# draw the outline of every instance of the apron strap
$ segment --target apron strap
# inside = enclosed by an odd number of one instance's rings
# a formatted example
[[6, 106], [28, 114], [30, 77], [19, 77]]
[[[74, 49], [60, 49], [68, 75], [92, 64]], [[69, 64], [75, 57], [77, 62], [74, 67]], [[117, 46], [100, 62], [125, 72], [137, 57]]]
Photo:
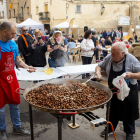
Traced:
[[10, 43], [8, 41], [11, 51], [12, 51]]
[[[1, 59], [1, 45], [0, 47], [0, 61]], [[8, 41], [11, 51], [12, 51], [10, 43]]]
[[0, 61], [1, 59], [1, 45], [0, 47]]

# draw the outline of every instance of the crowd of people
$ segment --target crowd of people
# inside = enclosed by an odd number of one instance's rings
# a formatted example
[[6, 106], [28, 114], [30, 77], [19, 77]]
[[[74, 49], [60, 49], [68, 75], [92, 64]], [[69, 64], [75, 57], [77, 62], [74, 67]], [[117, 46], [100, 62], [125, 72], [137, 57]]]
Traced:
[[[45, 57], [45, 53], [48, 52], [50, 53], [48, 59], [49, 67], [63, 67], [65, 63], [66, 57], [69, 61], [69, 54], [71, 53], [72, 56], [73, 52], [74, 51], [69, 52], [72, 48], [76, 48], [76, 43], [80, 43], [80, 47], [83, 65], [92, 63], [93, 56], [95, 56], [96, 60], [97, 63], [102, 61], [110, 52], [104, 49], [107, 46], [112, 46], [114, 43], [119, 42], [124, 42], [127, 48], [131, 48], [130, 47], [134, 42], [138, 43], [140, 41], [140, 37], [138, 40], [136, 35], [134, 31], [133, 36], [134, 37], [130, 37], [127, 41], [127, 39], [123, 37], [123, 34], [121, 30], [116, 30], [112, 29], [112, 31], [108, 30], [109, 31], [103, 30], [102, 32], [89, 30], [85, 31], [84, 36], [80, 36], [77, 41], [73, 39], [68, 36], [65, 36], [65, 32], [63, 31], [62, 33], [61, 28], [56, 28], [52, 31], [48, 32], [46, 28], [44, 32], [40, 31], [42, 30], [36, 29], [34, 34], [33, 36], [33, 31], [30, 26], [29, 31], [26, 27], [22, 27], [21, 30], [21, 34], [19, 38], [18, 39], [18, 46], [19, 50], [23, 56], [26, 64], [34, 66], [45, 66], [47, 63]], [[91, 74], [85, 74], [86, 76], [83, 75], [82, 78], [89, 78]], [[88, 33], [88, 37], [86, 39], [86, 37]], [[77, 51], [75, 51], [76, 55]]]

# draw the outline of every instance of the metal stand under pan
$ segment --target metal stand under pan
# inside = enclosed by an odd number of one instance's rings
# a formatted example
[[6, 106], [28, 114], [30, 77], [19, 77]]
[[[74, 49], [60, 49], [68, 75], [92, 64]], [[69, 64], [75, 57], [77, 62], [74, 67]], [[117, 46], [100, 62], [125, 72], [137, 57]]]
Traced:
[[[68, 120], [71, 120], [71, 116], [73, 119], [73, 123], [71, 124], [70, 125], [71, 128], [76, 128], [80, 126], [76, 124], [75, 121], [75, 116], [76, 112], [66, 113], [68, 112], [62, 112], [59, 114], [51, 114], [56, 117], [58, 121], [58, 140], [62, 140], [62, 123], [64, 118]], [[34, 139], [33, 123], [32, 108], [32, 107], [33, 106], [29, 105], [29, 109], [30, 121], [30, 126], [31, 136], [31, 140], [35, 140]], [[86, 113], [78, 114], [83, 116], [84, 116], [84, 117], [90, 121], [92, 120], [88, 118], [92, 118], [94, 120], [98, 119], [100, 117], [93, 115], [93, 113], [91, 112]], [[107, 104], [106, 120], [106, 122], [109, 121], [110, 107], [110, 100]], [[108, 126], [110, 125], [106, 124], [105, 127], [105, 140], [108, 140]], [[97, 126], [99, 125], [95, 126], [95, 127], [99, 127]]]

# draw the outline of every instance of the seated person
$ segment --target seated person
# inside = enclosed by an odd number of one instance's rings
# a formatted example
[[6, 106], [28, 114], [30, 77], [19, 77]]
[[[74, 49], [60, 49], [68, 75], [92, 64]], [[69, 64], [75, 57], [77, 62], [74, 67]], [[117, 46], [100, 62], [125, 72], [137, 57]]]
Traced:
[[121, 40], [119, 38], [115, 37], [115, 39], [113, 43], [113, 44], [117, 42], [121, 42]]
[[138, 42], [137, 43], [133, 43], [128, 49], [128, 52], [134, 56], [140, 61], [140, 52], [139, 54], [140, 50], [140, 43]]
[[82, 43], [81, 42], [83, 41], [83, 37], [81, 35], [78, 40], [78, 42]]
[[133, 38], [131, 36], [128, 40], [128, 45], [131, 46], [133, 42]]
[[105, 47], [105, 40], [106, 39], [102, 38], [100, 44], [104, 49]]
[[101, 36], [99, 40], [99, 43], [101, 43], [101, 39], [104, 37]]
[[105, 45], [112, 45], [112, 41], [110, 37], [111, 36], [107, 36], [107, 39], [105, 41]]
[[[100, 56], [103, 55], [103, 49], [101, 45], [99, 44], [99, 40], [96, 40], [96, 48], [98, 48], [100, 55]], [[101, 58], [99, 58], [98, 61], [95, 62], [101, 62]]]
[[[69, 54], [71, 49], [76, 47], [76, 45], [73, 38], [70, 38], [70, 41], [67, 45], [67, 50], [66, 54], [68, 55]], [[73, 53], [73, 51], [71, 51], [71, 56]], [[75, 50], [75, 55], [77, 53]]]
[[[101, 40], [100, 46], [101, 44], [102, 48], [105, 48], [105, 39], [103, 37]], [[103, 56], [106, 57], [108, 53], [108, 52], [103, 50]]]
[[128, 40], [126, 39], [122, 41], [126, 44], [127, 49], [128, 48], [130, 47], [128, 43]]

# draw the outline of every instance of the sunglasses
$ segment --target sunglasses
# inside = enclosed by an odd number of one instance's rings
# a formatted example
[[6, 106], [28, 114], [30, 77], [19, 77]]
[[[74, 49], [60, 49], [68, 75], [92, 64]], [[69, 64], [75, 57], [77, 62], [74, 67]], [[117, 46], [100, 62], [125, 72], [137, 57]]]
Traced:
[[24, 31], [24, 32], [29, 30], [26, 30], [28, 29], [22, 31]]
[[59, 31], [57, 30], [61, 31], [61, 29], [60, 28], [56, 28], [56, 31]]

